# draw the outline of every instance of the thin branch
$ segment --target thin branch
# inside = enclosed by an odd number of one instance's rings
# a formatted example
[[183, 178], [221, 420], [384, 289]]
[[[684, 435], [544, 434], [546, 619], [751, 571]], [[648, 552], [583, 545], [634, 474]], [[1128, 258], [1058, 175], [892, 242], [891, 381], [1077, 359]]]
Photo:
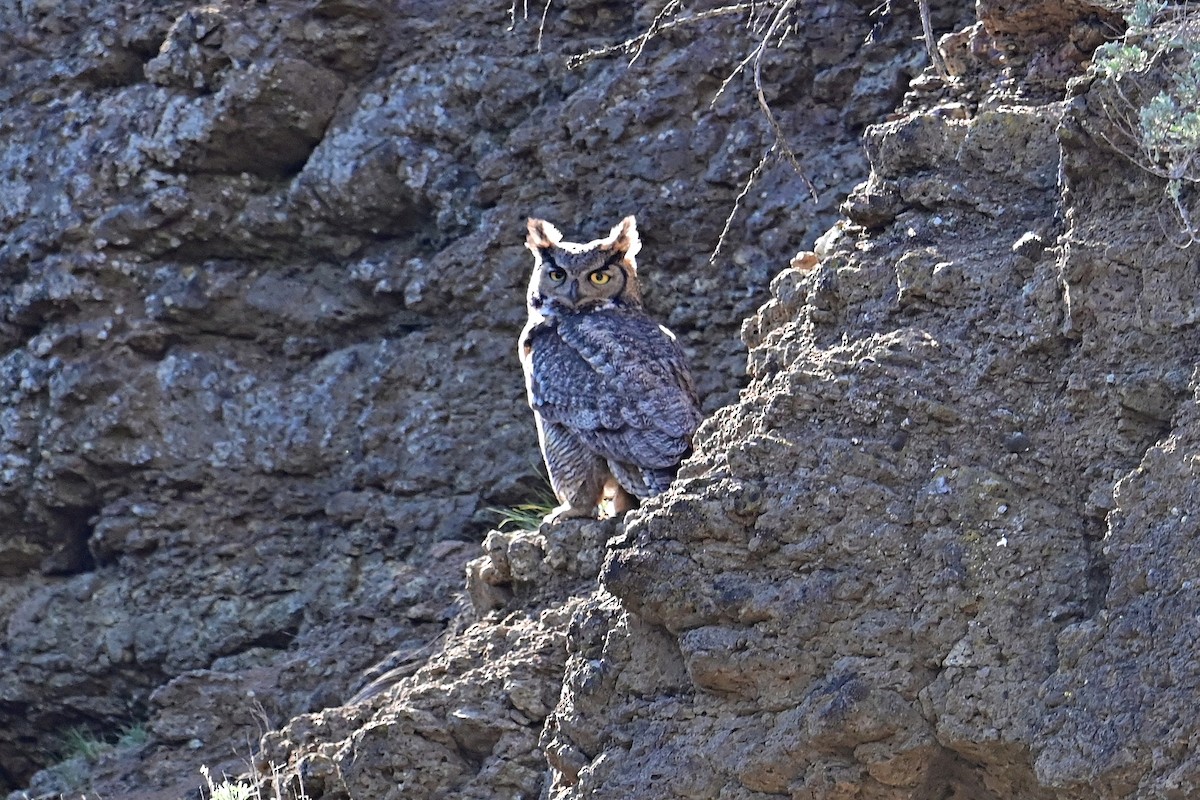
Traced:
[[[514, 30], [516, 26], [516, 20], [518, 0], [513, 0], [508, 13], [510, 21], [509, 32]], [[523, 18], [528, 20], [528, 0], [524, 0], [524, 11]]]
[[663, 19], [682, 6], [680, 0], [671, 0], [664, 7], [655, 17], [648, 28], [641, 36], [633, 56], [628, 66], [632, 67], [642, 53], [645, 46], [658, 32]]
[[[754, 8], [755, 2], [743, 2], [691, 14], [685, 17], [677, 17], [658, 26], [654, 35], [659, 35], [675, 28], [716, 17], [734, 14]], [[619, 43], [595, 49], [570, 57], [567, 62], [567, 69], [574, 69], [594, 59], [617, 53], [628, 53], [644, 45], [645, 32], [638, 36]]]
[[818, 191], [801, 166], [799, 157], [788, 143], [786, 135], [767, 99], [762, 76], [764, 58], [768, 50], [784, 42], [793, 29], [788, 23], [797, 4], [796, 0], [784, 0], [778, 4], [764, 3], [759, 0], [731, 4], [685, 16], [677, 16], [683, 6], [680, 0], [671, 0], [655, 16], [648, 28], [640, 35], [617, 44], [596, 49], [570, 57], [567, 62], [568, 69], [574, 69], [594, 59], [616, 53], [633, 53], [629, 66], [637, 62], [652, 39], [674, 28], [716, 17], [748, 12], [746, 25], [760, 38], [757, 45], [722, 82], [712, 100], [711, 108], [723, 94], [736, 76], [753, 63], [753, 79], [757, 102], [770, 128], [774, 140], [751, 173], [735, 200], [710, 259], [714, 261], [724, 245], [735, 217], [751, 188], [774, 158], [783, 157], [803, 182], [814, 201], [819, 199]]
[[548, 12], [552, 2], [552, 0], [546, 0], [543, 10], [538, 30], [538, 35], [536, 45], [536, 51], [541, 54], [543, 37]]
[[714, 263], [723, 246], [742, 201], [750, 191], [754, 183], [762, 173], [775, 153], [778, 142], [770, 147], [762, 157], [757, 165], [751, 172], [744, 186], [736, 197], [732, 208], [726, 219], [722, 230], [713, 251], [710, 255], [709, 264]]
[[945, 78], [951, 77], [934, 38], [929, 5], [929, 0], [918, 0], [921, 21], [926, 50], [935, 69], [940, 77]]
[[777, 120], [766, 99], [761, 76], [763, 57], [767, 45], [774, 36], [779, 26], [795, 4], [795, 0], [787, 0], [777, 9], [771, 24], [766, 33], [754, 60], [754, 81], [758, 103], [774, 134], [775, 140], [772, 150], [778, 145], [779, 149], [805, 184], [814, 201], [819, 200], [819, 195], [813, 183], [804, 172], [794, 151], [787, 142], [785, 133]]
[[730, 73], [722, 82], [713, 97], [709, 107], [714, 108], [717, 102], [733, 79], [744, 70], [747, 65], [757, 58], [762, 49], [765, 45], [765, 40], [762, 40], [756, 48], [744, 59]]

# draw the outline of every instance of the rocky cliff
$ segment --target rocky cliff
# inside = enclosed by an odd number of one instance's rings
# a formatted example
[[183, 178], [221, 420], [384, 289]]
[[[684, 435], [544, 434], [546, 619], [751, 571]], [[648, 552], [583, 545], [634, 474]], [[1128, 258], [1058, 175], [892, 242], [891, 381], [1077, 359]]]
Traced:
[[[1200, 680], [1190, 658], [1196, 623], [1197, 273], [1194, 253], [1173, 244], [1160, 179], [1113, 150], [1101, 87], [1084, 78], [1092, 51], [1123, 24], [1109, 8], [1058, 0], [934, 7], [949, 74], [924, 73], [917, 10], [859, 2], [665, 5], [592, 1], [534, 4], [299, 0], [277, 4], [11, 3], [0, 6], [0, 252], [3, 424], [0, 446], [0, 785], [23, 797], [195, 798], [203, 766], [257, 785], [263, 797], [1093, 798], [1190, 796], [1200, 778], [1190, 747]], [[536, 214], [588, 239], [628, 212], [638, 214], [650, 308], [678, 333], [696, 367], [709, 418], [674, 489], [624, 520], [499, 533], [489, 508], [526, 502], [539, 491], [536, 444], [514, 355], [528, 265], [522, 220]], [[752, 56], [770, 33], [757, 69], [763, 95], [814, 190], [783, 159], [758, 102]], [[64, 753], [68, 731], [112, 742], [129, 729], [145, 730], [145, 742]]]

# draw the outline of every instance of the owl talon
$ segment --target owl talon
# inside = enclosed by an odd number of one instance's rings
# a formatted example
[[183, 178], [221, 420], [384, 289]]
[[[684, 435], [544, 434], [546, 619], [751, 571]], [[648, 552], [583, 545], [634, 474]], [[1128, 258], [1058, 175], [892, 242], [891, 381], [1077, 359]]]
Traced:
[[638, 506], [636, 497], [626, 490], [614, 479], [610, 479], [605, 488], [604, 495], [599, 506], [601, 518], [617, 518], [623, 516], [626, 512]]
[[577, 518], [589, 518], [594, 517], [594, 509], [577, 507], [573, 506], [569, 503], [564, 503], [554, 509], [548, 514], [543, 517], [543, 524], [552, 524], [564, 519]]

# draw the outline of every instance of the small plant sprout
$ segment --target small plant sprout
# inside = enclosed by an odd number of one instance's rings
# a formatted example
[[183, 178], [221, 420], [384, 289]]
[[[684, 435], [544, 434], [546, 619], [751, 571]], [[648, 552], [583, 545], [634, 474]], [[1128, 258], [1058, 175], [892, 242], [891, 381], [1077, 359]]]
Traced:
[[200, 769], [208, 788], [208, 800], [257, 800], [257, 794], [253, 786], [239, 782], [232, 782], [225, 780], [218, 784], [213, 779], [211, 773], [207, 766], [202, 765]]
[[112, 749], [112, 745], [108, 743], [85, 728], [79, 727], [71, 727], [62, 734], [60, 750], [63, 761], [79, 757], [90, 763], [98, 761], [104, 754]]

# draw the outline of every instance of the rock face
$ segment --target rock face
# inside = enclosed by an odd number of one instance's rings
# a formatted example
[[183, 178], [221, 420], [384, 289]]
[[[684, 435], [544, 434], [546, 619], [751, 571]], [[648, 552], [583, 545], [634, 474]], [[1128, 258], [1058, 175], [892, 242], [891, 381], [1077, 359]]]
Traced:
[[527, 501], [539, 488], [536, 442], [514, 353], [530, 259], [522, 246], [525, 216], [544, 216], [576, 236], [596, 235], [627, 213], [639, 215], [648, 305], [678, 333], [694, 361], [708, 412], [735, 399], [745, 378], [737, 328], [764, 298], [776, 267], [836, 220], [838, 204], [867, 170], [858, 139], [864, 125], [893, 109], [919, 64], [914, 11], [886, 21], [868, 46], [871, 3], [838, 2], [763, 59], [762, 85], [820, 197], [812, 204], [791, 167], [770, 161], [737, 209], [723, 254], [709, 262], [736, 197], [772, 141], [746, 71], [735, 70], [760, 39], [770, 17], [720, 14], [644, 41], [631, 68], [632, 48], [567, 69], [566, 56], [626, 42], [654, 24], [660, 5], [587, 1], [549, 7], [543, 24], [516, 5], [310, 0], [269, 4], [151, 2], [0, 3], [0, 416], [0, 789], [17, 789], [58, 756], [65, 731], [78, 728], [107, 739], [136, 722], [151, 734], [133, 766], [99, 766], [80, 782], [45, 773], [30, 791], [175, 797], [200, 785], [198, 767], [241, 772], [260, 734], [299, 715], [344, 703], [375, 676], [427, 656], [452, 618], [465, 564], [494, 518], [485, 509]]
[[[810, 9], [770, 3], [736, 14], [592, 0], [527, 8], [484, 0], [455, 4], [338, 0], [197, 4], [114, 2], [0, 3], [0, 651], [0, 786], [18, 797], [194, 798], [202, 764], [284, 796], [319, 798], [1067, 798], [1186, 797], [1200, 790], [1189, 709], [1198, 705], [1196, 452], [1200, 438], [1196, 257], [1163, 234], [1162, 184], [1107, 146], [1101, 87], [1076, 78], [1117, 20], [1098, 5], [1042, 0], [934, 9], [949, 76], [922, 75], [916, 11], [841, 0]], [[709, 417], [674, 488], [618, 524], [574, 521], [532, 532], [490, 532], [489, 507], [521, 504], [538, 491], [537, 450], [514, 353], [529, 260], [521, 245], [525, 216], [547, 217], [573, 236], [599, 235], [626, 213], [639, 214], [648, 306], [679, 335], [695, 365]], [[815, 189], [776, 159], [742, 190], [773, 138], [742, 63], [768, 34], [789, 30], [758, 65], [764, 96]], [[140, 722], [149, 741], [48, 769], [71, 727], [108, 737]], [[723, 251], [709, 259], [734, 208]]]
[[468, 573], [472, 611], [482, 619], [452, 633], [449, 643], [417, 671], [403, 670], [382, 674], [344, 706], [297, 717], [280, 731], [263, 737], [259, 765], [287, 765], [287, 774], [296, 775], [291, 791], [315, 798], [393, 798], [449, 796], [466, 798], [537, 797], [545, 782], [546, 758], [538, 744], [544, 721], [558, 700], [564, 676], [566, 640], [578, 630], [573, 618], [596, 582], [605, 543], [615, 531], [612, 521], [568, 521], [540, 532], [490, 533], [485, 542], [486, 556], [471, 563]]
[[[847, 202], [848, 218], [773, 281], [772, 298], [743, 328], [752, 380], [738, 404], [719, 410], [701, 431], [697, 453], [670, 494], [627, 519], [629, 544], [609, 554], [601, 581], [622, 602], [604, 634], [572, 638], [571, 680], [548, 728], [552, 751], [572, 750], [576, 763], [555, 773], [552, 797], [893, 798], [1047, 798], [1191, 796], [1200, 778], [1186, 745], [1196, 726], [1177, 710], [1195, 705], [1200, 688], [1186, 642], [1196, 634], [1194, 467], [1198, 391], [1195, 256], [1172, 245], [1155, 219], [1165, 211], [1160, 185], [1103, 144], [1095, 87], [1077, 83], [1064, 101], [1061, 76], [1056, 91], [984, 83], [1026, 68], [1039, 54], [1016, 52], [937, 98], [932, 80], [907, 99], [904, 117], [872, 128], [866, 138], [873, 175]], [[1069, 10], [1057, 9], [1024, 41], [1043, 48]], [[980, 5], [984, 32], [997, 21]], [[665, 630], [676, 649], [657, 645]]]

